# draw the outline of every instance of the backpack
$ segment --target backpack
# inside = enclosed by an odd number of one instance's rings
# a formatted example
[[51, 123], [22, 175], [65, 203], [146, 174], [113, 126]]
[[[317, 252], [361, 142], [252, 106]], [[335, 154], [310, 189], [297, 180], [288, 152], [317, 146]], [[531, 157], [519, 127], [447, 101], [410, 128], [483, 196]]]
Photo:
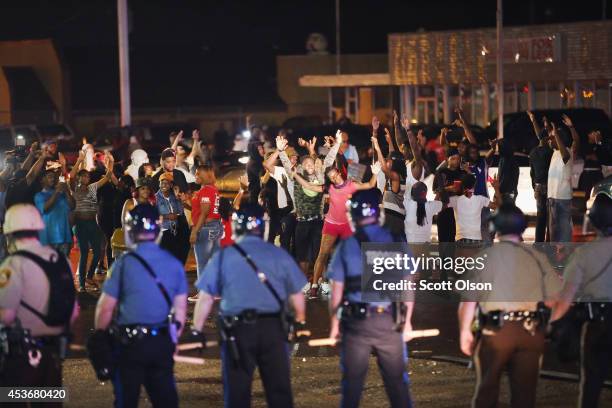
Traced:
[[48, 310], [46, 316], [22, 300], [20, 304], [38, 317], [48, 326], [65, 326], [69, 324], [73, 309], [75, 300], [75, 293], [74, 282], [71, 269], [66, 258], [63, 254], [59, 254], [52, 256], [51, 260], [47, 261], [37, 255], [27, 251], [21, 250], [11, 254], [24, 257], [36, 263], [44, 272], [48, 279], [50, 288], [49, 297]]

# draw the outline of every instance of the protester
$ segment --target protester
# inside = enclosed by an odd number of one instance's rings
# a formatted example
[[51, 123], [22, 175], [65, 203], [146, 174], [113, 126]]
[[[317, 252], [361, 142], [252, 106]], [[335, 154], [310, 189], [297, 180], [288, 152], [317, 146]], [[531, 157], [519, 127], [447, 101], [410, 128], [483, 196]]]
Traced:
[[176, 196], [173, 189], [173, 177], [172, 173], [164, 173], [159, 177], [160, 183], [159, 189], [155, 195], [155, 199], [159, 213], [162, 218], [161, 230], [162, 234], [160, 247], [167, 250], [171, 253], [184, 265], [187, 259], [189, 248], [189, 229], [181, 201]]
[[[339, 238], [344, 239], [352, 236], [352, 232], [346, 212], [346, 201], [353, 193], [357, 191], [370, 189], [376, 187], [376, 176], [381, 170], [380, 163], [375, 163], [372, 167], [372, 177], [368, 183], [361, 183], [350, 180], [345, 180], [338, 170], [333, 167], [327, 169], [326, 174], [331, 183], [329, 187], [329, 209], [325, 217], [322, 233], [321, 244], [315, 266], [312, 283], [310, 291], [310, 297], [315, 299], [318, 295], [318, 286], [319, 278], [322, 277], [335, 243]], [[294, 177], [302, 187], [312, 191], [320, 192], [324, 192], [324, 187], [307, 181], [297, 173], [294, 173]]]
[[[219, 194], [215, 184], [216, 180], [214, 170], [211, 166], [200, 165], [196, 172], [196, 178], [197, 182], [202, 188], [193, 195], [191, 207], [193, 226], [191, 230], [189, 241], [193, 248], [196, 259], [197, 267], [197, 276], [200, 277], [209, 260], [219, 247], [221, 237], [223, 234], [223, 227], [220, 221], [219, 206]], [[189, 298], [189, 301], [193, 302], [197, 301], [197, 294]]]
[[173, 178], [175, 185], [177, 185], [180, 191], [186, 191], [188, 187], [188, 183], [183, 172], [176, 168], [176, 153], [171, 148], [167, 148], [162, 151], [161, 158], [161, 167], [151, 176], [153, 185], [151, 190], [156, 190], [159, 185], [159, 178], [162, 174], [166, 172], [170, 172], [173, 174]]
[[42, 178], [42, 183], [43, 189], [35, 195], [34, 200], [36, 207], [42, 216], [45, 227], [39, 234], [39, 238], [42, 245], [47, 245], [68, 256], [72, 247], [72, 235], [70, 227], [69, 216], [71, 211], [75, 206], [75, 201], [68, 185], [63, 181], [59, 182], [59, 177], [57, 172], [50, 170], [45, 172]]
[[342, 131], [341, 135], [342, 141], [340, 148], [339, 153], [342, 154], [348, 163], [349, 164], [353, 163], [358, 164], [359, 162], [359, 158], [356, 147], [349, 143], [349, 135], [347, 131]]
[[460, 168], [460, 156], [457, 149], [450, 149], [448, 153], [447, 166], [437, 169], [433, 183], [434, 191], [439, 195], [444, 205], [437, 218], [438, 242], [455, 242], [456, 229], [455, 226], [455, 217], [452, 208], [448, 206], [450, 197], [461, 193], [461, 181], [466, 172]]
[[126, 168], [125, 174], [130, 175], [135, 183], [138, 178], [143, 177], [139, 174], [139, 170], [142, 165], [149, 163], [149, 160], [147, 152], [141, 149], [137, 149], [132, 152], [131, 157], [131, 161], [130, 165]]
[[527, 110], [527, 113], [533, 126], [539, 144], [529, 152], [530, 174], [536, 202], [537, 211], [535, 233], [535, 242], [543, 242], [547, 241], [547, 192], [548, 174], [553, 151], [550, 146], [548, 139], [550, 126], [545, 116], [543, 119], [545, 128], [541, 129], [533, 113]]
[[410, 194], [405, 194], [404, 204], [406, 213], [405, 224], [405, 234], [408, 243], [422, 243], [431, 242], [431, 238], [433, 221], [433, 217], [441, 211], [443, 207], [442, 202], [437, 199], [432, 201], [427, 201], [427, 187], [425, 183], [421, 182], [417, 182], [412, 187]]
[[[105, 157], [106, 175], [98, 181], [92, 183], [90, 172], [81, 167], [85, 165], [86, 153], [82, 150], [79, 154], [78, 160], [71, 171], [70, 178], [74, 191], [73, 195], [75, 200], [74, 219], [74, 233], [77, 239], [80, 255], [78, 268], [79, 282], [79, 292], [86, 292], [86, 283], [97, 289], [98, 285], [93, 280], [93, 275], [100, 258], [102, 246], [102, 233], [97, 222], [97, 190], [115, 177], [112, 172], [114, 163], [113, 157], [109, 154]], [[87, 267], [89, 248], [94, 253], [88, 270]]]
[[568, 136], [565, 130], [557, 128], [552, 122], [552, 133], [551, 146], [554, 150], [551, 159], [548, 175], [547, 187], [548, 201], [548, 228], [551, 242], [570, 242], [572, 237], [571, 201], [573, 194], [571, 181], [573, 161], [579, 150], [579, 137], [573, 126], [570, 118], [564, 115], [563, 120], [564, 124], [570, 129], [572, 141]]

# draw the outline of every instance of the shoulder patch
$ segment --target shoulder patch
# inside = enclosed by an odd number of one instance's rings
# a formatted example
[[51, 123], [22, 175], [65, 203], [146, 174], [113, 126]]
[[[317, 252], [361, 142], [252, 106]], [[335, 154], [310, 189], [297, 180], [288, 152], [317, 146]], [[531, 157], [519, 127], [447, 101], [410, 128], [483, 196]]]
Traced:
[[0, 288], [3, 288], [8, 285], [12, 273], [11, 269], [7, 268], [4, 268], [0, 270]]

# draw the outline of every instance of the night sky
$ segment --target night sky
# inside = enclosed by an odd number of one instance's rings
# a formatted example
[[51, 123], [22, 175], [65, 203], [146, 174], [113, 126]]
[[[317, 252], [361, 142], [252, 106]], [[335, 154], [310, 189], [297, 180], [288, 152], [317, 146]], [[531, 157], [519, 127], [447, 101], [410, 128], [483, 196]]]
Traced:
[[[289, 0], [281, 1], [259, 0], [244, 1], [230, 0], [170, 1], [128, 0], [130, 12], [130, 55], [133, 107], [168, 107], [218, 105], [278, 105], [283, 103], [276, 94], [275, 71], [275, 56], [305, 53], [305, 42], [309, 33], [320, 32], [327, 36], [330, 51], [334, 51], [334, 0]], [[37, 0], [12, 0], [3, 2], [0, 12], [0, 40], [36, 38], [53, 38], [57, 43], [70, 72], [73, 109], [102, 109], [119, 107], [116, 0]], [[385, 53], [387, 49], [387, 34], [393, 32], [490, 27], [495, 25], [495, 0], [460, 1], [442, 0], [413, 1], [403, 0], [341, 0], [341, 47], [343, 53]], [[602, 0], [583, 0], [578, 7], [568, 7], [555, 0], [505, 0], [505, 25], [518, 25], [602, 19]]]

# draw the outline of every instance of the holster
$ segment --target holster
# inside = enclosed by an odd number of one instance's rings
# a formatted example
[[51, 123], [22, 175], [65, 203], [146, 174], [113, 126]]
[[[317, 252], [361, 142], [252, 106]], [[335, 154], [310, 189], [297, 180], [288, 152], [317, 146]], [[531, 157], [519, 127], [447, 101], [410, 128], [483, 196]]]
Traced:
[[356, 303], [345, 301], [339, 307], [338, 313], [339, 319], [343, 321], [352, 320], [350, 319], [362, 320], [367, 317], [368, 307], [367, 303]]
[[405, 303], [401, 302], [394, 302], [392, 305], [392, 315], [394, 322], [394, 329], [399, 332], [403, 331], [407, 318], [407, 307]]
[[231, 359], [234, 365], [238, 366], [240, 362], [240, 355], [236, 337], [235, 332], [235, 328], [236, 322], [233, 317], [226, 317], [219, 315], [217, 325], [219, 329], [220, 340], [227, 345], [227, 349]]

